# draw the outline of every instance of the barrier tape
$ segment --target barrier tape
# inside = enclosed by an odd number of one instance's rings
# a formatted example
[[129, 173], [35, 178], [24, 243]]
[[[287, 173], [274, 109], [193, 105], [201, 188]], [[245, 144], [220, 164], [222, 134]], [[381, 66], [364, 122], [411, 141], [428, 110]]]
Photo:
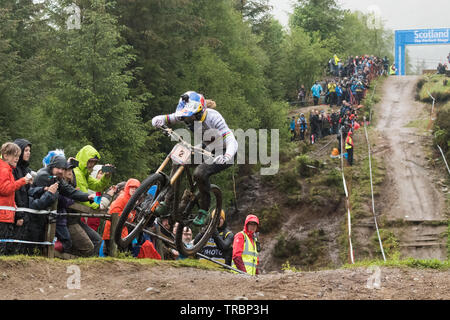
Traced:
[[29, 244], [46, 245], [54, 245], [56, 241], [50, 242], [46, 241], [42, 242], [36, 242], [23, 240], [11, 239], [0, 239], [0, 243], [20, 243]]
[[427, 89], [427, 92], [432, 99], [433, 100], [432, 105], [431, 113], [430, 114], [431, 120], [436, 120], [432, 118], [433, 113], [435, 104], [435, 99]]
[[444, 161], [446, 166], [449, 173], [450, 175], [450, 169], [446, 159], [445, 155], [442, 150], [440, 146], [437, 143], [437, 146], [439, 149]]
[[[436, 144], [442, 156], [445, 163], [447, 169], [450, 175], [450, 169], [446, 159], [445, 155], [442, 150], [440, 146], [437, 144]], [[434, 106], [435, 106], [435, 99], [428, 90], [427, 92], [432, 99], [433, 100], [431, 112], [431, 120], [436, 120], [432, 118]], [[436, 137], [436, 134], [435, 135]]]
[[57, 211], [55, 210], [51, 211], [47, 210], [38, 210], [27, 208], [17, 208], [9, 206], [0, 206], [0, 210], [6, 210], [20, 212], [27, 212], [35, 214], [57, 214]]
[[200, 258], [210, 261], [219, 265], [225, 268], [241, 274], [248, 275], [247, 273], [240, 270], [232, 267], [228, 265], [215, 260], [211, 258], [200, 253], [196, 253], [196, 257], [197, 256]]
[[[371, 157], [370, 144], [367, 131], [366, 125], [364, 125], [365, 134], [368, 148], [369, 165], [370, 179], [371, 190], [372, 206], [372, 211], [374, 219], [377, 234], [380, 247], [384, 261], [386, 261], [386, 259], [381, 239], [377, 222], [375, 211], [374, 196], [373, 185], [372, 168], [371, 161]], [[364, 124], [366, 120], [365, 116], [364, 115]]]
[[343, 143], [343, 138], [342, 127], [340, 131], [341, 135], [341, 170], [344, 188], [346, 196], [347, 214], [348, 234], [349, 247], [349, 251], [351, 262], [353, 265], [354, 263], [354, 256], [352, 243], [351, 238], [351, 216], [350, 207], [349, 196], [346, 182], [344, 174], [343, 149], [344, 144]]
[[349, 201], [347, 198], [348, 215], [347, 213], [348, 219], [348, 228], [349, 246], [350, 256], [352, 264], [354, 264], [354, 256], [352, 243], [351, 238], [351, 215], [349, 205]]
[[[9, 206], [0, 206], [0, 210], [5, 210], [19, 212], [26, 212], [34, 214], [49, 215], [53, 217], [66, 216], [94, 217], [110, 219], [111, 215], [109, 214], [101, 214], [79, 213], [59, 213], [55, 210], [38, 210], [27, 208], [19, 207], [17, 208]], [[27, 244], [46, 245], [50, 246], [55, 244], [56, 239], [52, 242], [45, 241], [43, 242], [37, 242], [24, 240], [10, 239], [0, 239], [0, 243], [20, 243]]]
[[64, 213], [58, 212], [55, 210], [38, 210], [27, 208], [18, 207], [18, 208], [7, 206], [0, 206], [0, 210], [6, 210], [20, 212], [26, 212], [34, 214], [49, 215], [54, 216], [52, 217], [69, 216], [91, 217], [98, 218], [109, 218], [112, 216], [109, 214], [103, 214], [101, 213], [97, 214], [78, 212], [68, 212]]
[[327, 143], [317, 151], [313, 152], [312, 153], [312, 154], [317, 155], [319, 155], [321, 152], [322, 151], [334, 141], [336, 140], [331, 140]]

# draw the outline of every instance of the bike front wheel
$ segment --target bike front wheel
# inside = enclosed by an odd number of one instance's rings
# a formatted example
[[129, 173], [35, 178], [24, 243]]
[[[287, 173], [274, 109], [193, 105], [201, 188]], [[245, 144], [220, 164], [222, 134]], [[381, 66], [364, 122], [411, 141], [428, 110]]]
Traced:
[[[158, 204], [159, 196], [164, 188], [165, 189], [168, 183], [166, 176], [160, 173], [155, 173], [144, 180], [131, 197], [127, 203], [120, 217], [115, 231], [114, 238], [115, 241], [118, 246], [123, 249], [127, 248], [131, 243], [149, 223], [154, 217], [153, 213]], [[126, 226], [130, 216], [133, 212], [134, 215], [133, 228], [125, 237], [122, 237], [122, 231]]]

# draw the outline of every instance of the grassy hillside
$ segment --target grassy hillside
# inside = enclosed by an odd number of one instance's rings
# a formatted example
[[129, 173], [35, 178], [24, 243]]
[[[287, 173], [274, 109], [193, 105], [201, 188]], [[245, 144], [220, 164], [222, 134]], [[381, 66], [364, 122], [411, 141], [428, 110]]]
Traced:
[[449, 78], [444, 75], [432, 74], [434, 75], [426, 75], [419, 81], [418, 86], [418, 90], [417, 97], [419, 101], [431, 103], [432, 101], [430, 94], [436, 99], [436, 102], [445, 102], [450, 100], [450, 83]]

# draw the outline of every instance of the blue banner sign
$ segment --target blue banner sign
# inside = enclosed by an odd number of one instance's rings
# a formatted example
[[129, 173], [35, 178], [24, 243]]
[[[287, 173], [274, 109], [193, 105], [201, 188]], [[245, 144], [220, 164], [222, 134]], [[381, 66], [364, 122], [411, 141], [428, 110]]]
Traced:
[[449, 41], [449, 31], [450, 29], [441, 29], [437, 30], [432, 29], [428, 30], [415, 30], [414, 33], [414, 44], [429, 43], [448, 43]]
[[405, 75], [406, 68], [405, 57], [405, 46], [410, 45], [423, 45], [450, 44], [450, 28], [441, 28], [437, 29], [395, 30], [395, 63], [397, 70], [397, 75]]

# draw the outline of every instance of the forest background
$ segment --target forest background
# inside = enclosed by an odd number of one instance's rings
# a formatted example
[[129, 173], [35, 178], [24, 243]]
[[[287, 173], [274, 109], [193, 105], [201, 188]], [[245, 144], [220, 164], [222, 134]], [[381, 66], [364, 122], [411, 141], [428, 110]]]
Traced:
[[[115, 183], [133, 177], [141, 180], [155, 170], [174, 144], [151, 126], [152, 116], [174, 112], [180, 95], [189, 90], [195, 90], [216, 101], [218, 110], [232, 129], [280, 129], [280, 152], [289, 140], [287, 117], [290, 101], [296, 100], [298, 88], [303, 83], [308, 91], [314, 81], [325, 78], [328, 61], [335, 53], [344, 61], [347, 57], [366, 54], [392, 58], [393, 32], [380, 25], [373, 29], [368, 15], [343, 9], [333, 0], [297, 0], [287, 29], [273, 17], [267, 0], [246, 1], [242, 0], [71, 0], [0, 0], [0, 139], [2, 143], [23, 137], [32, 142], [31, 168], [36, 171], [42, 167], [42, 159], [48, 151], [57, 148], [64, 149], [67, 157], [74, 156], [85, 144], [91, 144], [101, 153], [101, 163], [113, 163], [117, 168]], [[226, 201], [232, 198], [231, 174], [240, 175], [252, 172], [257, 166], [237, 166], [220, 174], [213, 181], [223, 187]], [[79, 26], [72, 20], [79, 16]]]

